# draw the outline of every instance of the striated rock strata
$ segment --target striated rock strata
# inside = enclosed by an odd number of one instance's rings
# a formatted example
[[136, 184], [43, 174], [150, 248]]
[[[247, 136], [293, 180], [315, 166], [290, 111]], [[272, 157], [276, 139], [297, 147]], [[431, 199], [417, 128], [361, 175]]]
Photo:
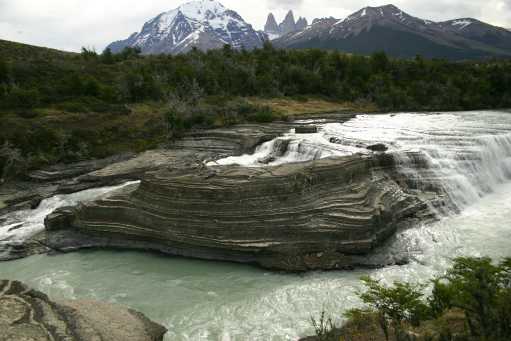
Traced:
[[44, 293], [31, 289], [18, 281], [0, 280], [0, 340], [35, 340], [39, 341], [62, 340], [115, 341], [161, 341], [167, 330], [162, 326], [151, 321], [141, 313], [125, 308], [103, 303], [90, 301], [70, 301], [56, 302], [49, 299]]
[[394, 163], [391, 156], [384, 154], [375, 154], [366, 156], [358, 155], [334, 159], [326, 159], [303, 163], [259, 168], [248, 168], [228, 166], [162, 169], [145, 175], [140, 185], [130, 186], [100, 200], [73, 208], [62, 208], [46, 218], [47, 245], [56, 250], [65, 252], [85, 248], [105, 247], [153, 250], [173, 255], [248, 263], [255, 263], [267, 268], [300, 271], [319, 269], [341, 269], [364, 264], [365, 257], [394, 233], [399, 223], [405, 219], [414, 217], [425, 209], [426, 204], [415, 196], [410, 194], [394, 178]]

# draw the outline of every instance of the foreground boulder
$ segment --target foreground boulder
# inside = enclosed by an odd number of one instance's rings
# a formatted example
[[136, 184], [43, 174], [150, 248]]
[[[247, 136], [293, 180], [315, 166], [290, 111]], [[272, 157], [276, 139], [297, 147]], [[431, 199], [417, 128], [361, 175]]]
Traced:
[[29, 288], [20, 282], [5, 280], [0, 280], [0, 340], [31, 340], [35, 341], [66, 340], [111, 341], [161, 341], [166, 331], [164, 327], [151, 321], [142, 314], [129, 309], [99, 302], [87, 301], [67, 301], [57, 302], [50, 300], [47, 296], [40, 292]]
[[164, 169], [145, 175], [140, 185], [129, 186], [103, 199], [73, 208], [61, 208], [46, 218], [47, 245], [56, 250], [65, 252], [85, 248], [101, 247], [152, 250], [174, 255], [216, 260], [255, 263], [267, 268], [300, 271], [320, 269], [345, 269], [364, 263], [365, 257], [394, 233], [400, 222], [417, 214], [427, 206], [414, 195], [409, 194], [392, 178], [393, 164], [391, 156], [374, 154], [370, 156], [357, 155], [334, 159], [326, 159], [303, 163], [257, 168], [225, 166], [188, 169]]

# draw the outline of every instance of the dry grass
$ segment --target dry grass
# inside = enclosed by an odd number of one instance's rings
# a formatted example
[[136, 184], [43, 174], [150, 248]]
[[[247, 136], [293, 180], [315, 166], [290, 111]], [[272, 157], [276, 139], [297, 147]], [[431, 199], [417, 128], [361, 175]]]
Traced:
[[255, 98], [249, 98], [248, 100], [252, 103], [258, 105], [268, 106], [273, 110], [287, 116], [305, 116], [313, 114], [348, 112], [374, 112], [378, 110], [374, 104], [366, 103], [337, 102], [333, 101], [329, 101], [322, 99], [311, 98], [304, 100], [300, 100], [285, 98], [275, 98], [271, 99]]

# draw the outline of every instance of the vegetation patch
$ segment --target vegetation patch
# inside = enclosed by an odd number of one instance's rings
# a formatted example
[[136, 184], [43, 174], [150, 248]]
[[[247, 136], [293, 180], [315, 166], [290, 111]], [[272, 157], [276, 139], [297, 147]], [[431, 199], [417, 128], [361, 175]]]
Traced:
[[435, 341], [449, 341], [453, 340], [466, 341], [503, 341], [511, 339], [511, 259], [506, 259], [495, 265], [490, 258], [457, 258], [451, 268], [443, 275], [431, 281], [432, 290], [430, 294], [426, 291], [427, 285], [396, 282], [390, 287], [368, 277], [362, 278], [367, 290], [358, 294], [365, 304], [365, 308], [350, 310], [344, 315], [349, 319], [343, 327], [337, 328], [322, 314], [318, 320], [312, 319], [316, 335], [304, 340], [311, 341], [336, 341], [340, 340], [361, 341], [371, 340], [376, 341], [407, 341], [414, 340]]

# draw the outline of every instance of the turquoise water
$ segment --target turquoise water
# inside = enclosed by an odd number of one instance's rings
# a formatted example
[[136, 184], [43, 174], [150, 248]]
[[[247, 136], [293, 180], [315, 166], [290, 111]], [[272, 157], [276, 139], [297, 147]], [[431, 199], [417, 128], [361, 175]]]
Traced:
[[55, 298], [91, 298], [126, 305], [143, 312], [169, 329], [167, 340], [294, 340], [311, 332], [309, 321], [311, 315], [318, 315], [322, 309], [339, 318], [344, 310], [360, 304], [354, 292], [360, 288], [359, 276], [368, 274], [389, 282], [398, 279], [402, 280], [423, 281], [444, 270], [449, 264], [451, 258], [460, 255], [489, 255], [493, 257], [511, 256], [511, 184], [507, 184], [468, 208], [461, 215], [448, 218], [429, 226], [422, 226], [402, 232], [396, 239], [394, 247], [412, 254], [415, 261], [405, 266], [396, 266], [378, 270], [362, 270], [350, 272], [319, 272], [300, 275], [276, 273], [244, 265], [172, 258], [152, 254], [133, 252], [88, 251], [56, 256], [40, 255], [17, 261], [0, 264], [0, 277], [21, 280]]

